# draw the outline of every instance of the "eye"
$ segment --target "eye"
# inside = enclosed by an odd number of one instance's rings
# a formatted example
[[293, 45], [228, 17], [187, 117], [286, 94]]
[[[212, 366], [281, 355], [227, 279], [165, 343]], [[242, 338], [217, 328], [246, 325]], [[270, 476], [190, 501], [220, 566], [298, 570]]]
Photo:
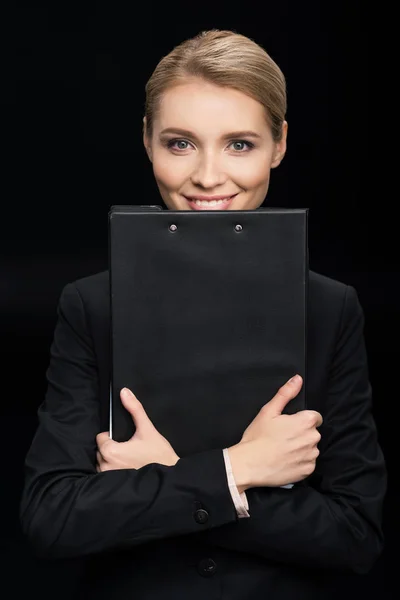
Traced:
[[[244, 149], [244, 152], [251, 150], [253, 147], [254, 149], [254, 144], [250, 142], [243, 140], [235, 140], [231, 143], [234, 144], [243, 144], [247, 146], [247, 149]], [[240, 150], [239, 151], [240, 153]], [[242, 151], [243, 153], [243, 150]]]
[[[246, 147], [242, 149], [236, 149], [236, 153], [241, 153], [246, 152], [254, 148], [254, 144], [251, 142], [243, 140], [233, 140], [230, 145], [236, 144], [234, 145], [243, 145]], [[167, 146], [169, 149], [173, 148], [177, 150], [187, 150], [187, 145], [186, 147], [178, 146], [174, 146], [177, 144], [189, 144], [188, 140], [180, 139], [172, 139], [167, 142]]]
[[[170, 148], [171, 148], [175, 146], [175, 144], [187, 144], [189, 143], [185, 140], [181, 139], [173, 139], [169, 141], [168, 140], [167, 147]], [[188, 148], [184, 147], [177, 147], [174, 149], [181, 150], [185, 150]]]

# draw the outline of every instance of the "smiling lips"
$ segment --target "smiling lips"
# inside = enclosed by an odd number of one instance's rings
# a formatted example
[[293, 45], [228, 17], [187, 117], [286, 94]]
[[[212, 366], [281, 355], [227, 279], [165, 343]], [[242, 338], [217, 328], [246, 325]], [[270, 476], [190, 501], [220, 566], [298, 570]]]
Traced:
[[238, 194], [235, 194], [231, 196], [195, 196], [185, 197], [189, 204], [192, 209], [197, 210], [225, 210], [230, 206], [232, 199]]

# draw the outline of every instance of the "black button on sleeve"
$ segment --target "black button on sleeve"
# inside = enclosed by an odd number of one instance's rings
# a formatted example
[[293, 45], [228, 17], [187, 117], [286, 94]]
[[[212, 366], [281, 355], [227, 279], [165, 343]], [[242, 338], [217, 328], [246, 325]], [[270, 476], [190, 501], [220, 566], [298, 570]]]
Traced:
[[199, 509], [194, 512], [194, 519], [195, 519], [197, 523], [203, 524], [207, 522], [209, 517], [209, 515], [207, 511], [203, 509]]
[[217, 566], [216, 562], [214, 560], [210, 558], [206, 558], [201, 560], [198, 565], [198, 573], [204, 577], [209, 577], [213, 575], [215, 573]]

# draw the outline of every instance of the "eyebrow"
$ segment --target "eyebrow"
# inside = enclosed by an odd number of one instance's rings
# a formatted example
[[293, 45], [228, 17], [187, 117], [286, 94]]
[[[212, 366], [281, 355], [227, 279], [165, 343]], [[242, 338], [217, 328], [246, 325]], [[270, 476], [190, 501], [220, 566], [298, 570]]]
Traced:
[[[232, 138], [249, 137], [255, 138], [257, 139], [261, 139], [261, 135], [253, 131], [249, 130], [243, 130], [231, 132], [222, 136], [222, 139], [227, 140]], [[170, 133], [181, 135], [189, 137], [196, 138], [196, 135], [192, 132], [188, 130], [183, 129], [179, 128], [172, 127], [164, 129], [160, 132], [160, 136]]]

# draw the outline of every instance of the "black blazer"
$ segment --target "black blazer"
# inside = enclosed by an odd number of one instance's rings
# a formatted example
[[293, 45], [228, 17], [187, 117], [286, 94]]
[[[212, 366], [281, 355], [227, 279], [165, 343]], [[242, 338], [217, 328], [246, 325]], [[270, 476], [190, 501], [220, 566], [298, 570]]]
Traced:
[[96, 434], [108, 429], [109, 378], [110, 374], [108, 272], [99, 273], [66, 285], [59, 300], [58, 316], [47, 374], [48, 390], [38, 413], [39, 425], [27, 455], [20, 515], [23, 531], [37, 556], [55, 559], [81, 557], [83, 568], [79, 589], [86, 598], [106, 599], [221, 600], [301, 599], [324, 598], [336, 576], [343, 572], [366, 573], [382, 552], [383, 542], [381, 523], [383, 502], [386, 489], [386, 470], [371, 411], [371, 394], [363, 332], [364, 317], [354, 288], [312, 272], [309, 281], [307, 396], [308, 407], [322, 412], [320, 451], [314, 474], [295, 489], [255, 488], [247, 490], [250, 518], [238, 520], [228, 487], [222, 448], [182, 457], [174, 468], [152, 463], [138, 470], [96, 471]]

